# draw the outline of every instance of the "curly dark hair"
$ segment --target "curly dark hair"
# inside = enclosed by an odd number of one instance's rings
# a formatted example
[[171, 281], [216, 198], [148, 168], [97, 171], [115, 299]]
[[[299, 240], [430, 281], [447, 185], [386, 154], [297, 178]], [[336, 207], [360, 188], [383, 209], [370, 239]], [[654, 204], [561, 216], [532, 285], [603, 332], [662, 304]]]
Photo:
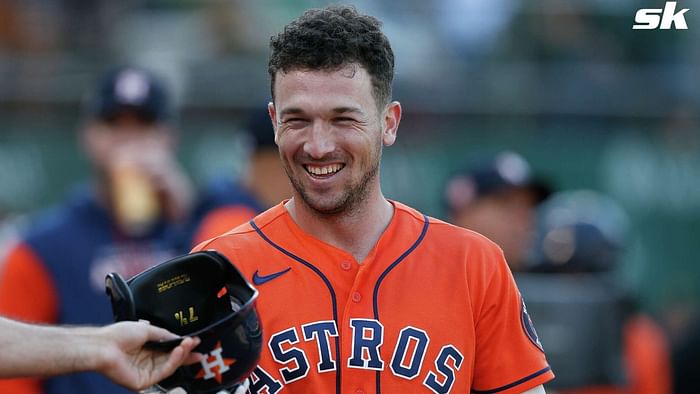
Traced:
[[394, 72], [394, 55], [388, 39], [381, 31], [381, 22], [372, 16], [360, 14], [353, 6], [331, 6], [321, 9], [311, 9], [287, 25], [282, 32], [272, 37], [270, 41], [271, 54], [267, 68], [271, 78], [271, 91], [273, 100], [276, 73], [297, 70], [321, 70], [334, 71], [353, 63], [361, 65], [371, 77], [374, 99], [380, 108], [391, 100], [391, 89]]

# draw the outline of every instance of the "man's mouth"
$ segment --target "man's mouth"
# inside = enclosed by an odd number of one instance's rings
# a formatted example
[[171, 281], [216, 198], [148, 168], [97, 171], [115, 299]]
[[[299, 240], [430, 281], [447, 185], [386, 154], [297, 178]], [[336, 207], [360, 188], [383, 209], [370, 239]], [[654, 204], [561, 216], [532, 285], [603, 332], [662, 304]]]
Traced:
[[335, 163], [336, 164], [318, 165], [312, 165], [310, 164], [304, 165], [305, 170], [313, 177], [318, 178], [327, 178], [337, 173], [345, 167], [345, 164]]

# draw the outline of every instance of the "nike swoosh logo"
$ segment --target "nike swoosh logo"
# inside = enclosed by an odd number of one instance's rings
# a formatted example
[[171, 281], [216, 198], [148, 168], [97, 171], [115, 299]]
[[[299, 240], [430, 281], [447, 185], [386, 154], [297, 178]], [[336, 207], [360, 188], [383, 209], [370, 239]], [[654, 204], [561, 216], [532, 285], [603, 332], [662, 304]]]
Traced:
[[253, 281], [255, 285], [261, 285], [274, 279], [275, 279], [291, 270], [291, 266], [287, 268], [278, 272], [263, 276], [259, 274], [259, 272], [257, 269], [253, 276]]

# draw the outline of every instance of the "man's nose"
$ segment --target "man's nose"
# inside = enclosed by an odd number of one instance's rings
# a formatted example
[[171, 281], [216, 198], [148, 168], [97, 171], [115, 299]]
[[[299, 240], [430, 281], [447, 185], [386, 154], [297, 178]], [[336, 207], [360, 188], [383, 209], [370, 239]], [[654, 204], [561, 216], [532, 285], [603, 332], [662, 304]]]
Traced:
[[310, 129], [306, 140], [304, 144], [304, 152], [314, 159], [321, 159], [328, 154], [332, 153], [335, 149], [335, 144], [332, 131], [321, 121], [315, 121]]

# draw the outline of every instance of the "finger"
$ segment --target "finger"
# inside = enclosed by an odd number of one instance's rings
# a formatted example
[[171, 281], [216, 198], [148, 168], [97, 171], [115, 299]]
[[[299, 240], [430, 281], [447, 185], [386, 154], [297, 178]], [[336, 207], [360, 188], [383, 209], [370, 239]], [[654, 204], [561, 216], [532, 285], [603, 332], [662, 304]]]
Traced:
[[191, 353], [194, 348], [200, 343], [200, 339], [197, 337], [186, 337], [171, 353], [167, 363], [166, 364], [169, 369], [171, 362], [175, 364], [175, 369], [183, 364], [189, 364], [201, 361], [202, 355], [198, 353]]
[[201, 339], [198, 337], [191, 337], [185, 339], [179, 346], [183, 347], [187, 355], [183, 363], [187, 365], [199, 362], [204, 359], [204, 355], [200, 353], [192, 353], [192, 350], [198, 346], [201, 342]]
[[199, 339], [185, 338], [182, 343], [172, 350], [168, 356], [167, 360], [155, 371], [154, 371], [152, 379], [157, 382], [173, 374], [177, 368], [181, 366], [186, 360], [190, 354], [191, 350], [199, 343]]
[[[184, 351], [186, 355], [190, 355], [192, 350], [197, 347], [200, 343], [201, 341], [199, 337], [185, 337], [181, 343], [177, 346], [183, 348]], [[194, 354], [200, 354], [198, 353], [191, 353]]]
[[183, 364], [187, 365], [200, 362], [204, 359], [204, 354], [192, 352], [192, 350], [198, 346], [201, 342], [200, 337], [190, 337], [185, 340], [191, 340], [191, 344], [190, 346], [189, 341], [183, 345], [182, 343], [178, 346], [184, 346], [185, 350], [188, 354]]
[[182, 364], [184, 365], [188, 365], [198, 363], [204, 360], [204, 355], [200, 353], [190, 353]]
[[148, 327], [148, 340], [159, 341], [179, 338], [179, 336], [165, 329], [159, 327], [153, 326], [149, 324]]
[[138, 390], [138, 394], [161, 394], [165, 393], [165, 391], [157, 386], [152, 386], [139, 391]]
[[173, 374], [177, 368], [181, 365], [184, 360], [186, 356], [184, 349], [182, 347], [178, 346], [170, 352], [167, 360], [154, 372], [153, 376], [153, 380], [157, 382]]

